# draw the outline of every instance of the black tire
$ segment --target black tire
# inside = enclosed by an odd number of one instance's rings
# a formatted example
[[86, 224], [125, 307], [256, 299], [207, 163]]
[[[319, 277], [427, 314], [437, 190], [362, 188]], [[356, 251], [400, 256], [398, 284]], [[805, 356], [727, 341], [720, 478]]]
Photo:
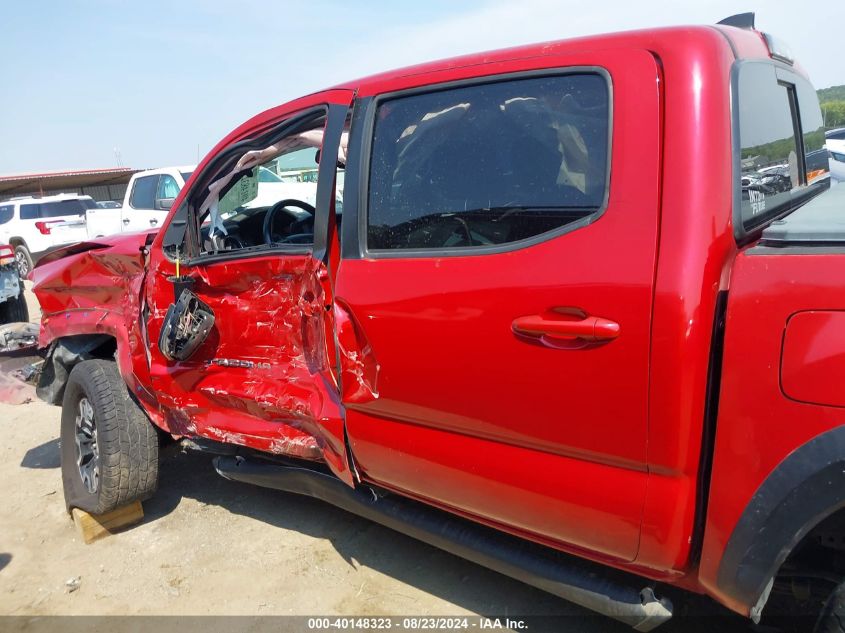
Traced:
[[845, 581], [836, 587], [827, 599], [822, 607], [819, 617], [812, 632], [815, 633], [845, 633]]
[[134, 501], [148, 499], [156, 489], [158, 474], [158, 436], [154, 427], [138, 404], [131, 397], [114, 361], [88, 360], [77, 364], [70, 373], [62, 404], [61, 429], [61, 463], [65, 500], [68, 510], [75, 507], [96, 514], [101, 514]]
[[21, 279], [26, 279], [28, 275], [32, 270], [34, 266], [31, 255], [26, 246], [22, 245], [15, 246], [15, 258]]
[[29, 322], [29, 315], [28, 308], [22, 291], [18, 297], [8, 300], [0, 305], [0, 324], [14, 323], [19, 322]]

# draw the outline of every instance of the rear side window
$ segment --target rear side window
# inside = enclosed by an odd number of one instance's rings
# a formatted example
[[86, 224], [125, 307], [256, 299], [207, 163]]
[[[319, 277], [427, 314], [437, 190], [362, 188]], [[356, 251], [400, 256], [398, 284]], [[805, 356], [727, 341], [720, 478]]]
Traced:
[[44, 218], [50, 218], [77, 215], [83, 215], [85, 212], [85, 206], [81, 200], [75, 199], [73, 200], [64, 200], [56, 202], [42, 203], [41, 205], [39, 217]]
[[737, 90], [741, 180], [740, 214], [743, 231], [752, 230], [793, 208], [811, 193], [810, 186], [829, 184], [829, 168], [820, 111], [815, 93], [805, 80], [790, 73], [781, 75], [790, 77], [788, 81], [779, 77], [774, 65], [766, 63], [744, 63], [739, 70]]
[[443, 249], [494, 246], [539, 236], [598, 213], [604, 204], [608, 179], [609, 91], [606, 79], [595, 72], [519, 79], [454, 88], [384, 100], [377, 106], [371, 154], [367, 217], [368, 249]]
[[155, 205], [155, 199], [159, 176], [150, 176], [140, 177], [134, 182], [130, 199], [130, 206], [137, 209], [154, 209]]
[[0, 206], [0, 224], [4, 224], [12, 220], [14, 215], [14, 211], [13, 206], [9, 205]]
[[20, 205], [20, 218], [23, 220], [32, 220], [40, 218], [40, 211], [41, 205], [37, 203], [31, 204], [24, 204]]

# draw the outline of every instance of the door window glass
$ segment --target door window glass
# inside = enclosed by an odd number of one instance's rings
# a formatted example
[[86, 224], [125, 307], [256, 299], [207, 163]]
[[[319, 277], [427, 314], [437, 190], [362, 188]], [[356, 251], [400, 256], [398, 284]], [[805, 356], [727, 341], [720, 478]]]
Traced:
[[9, 205], [4, 206], [0, 206], [0, 224], [4, 224], [12, 220], [14, 214], [13, 211], [13, 206]]
[[588, 73], [520, 79], [455, 88], [385, 100], [379, 105], [376, 115], [370, 167], [367, 244], [369, 249], [441, 249], [498, 245], [522, 240], [550, 232], [599, 212], [604, 204], [608, 179], [609, 93], [605, 78], [595, 73]]
[[158, 185], [157, 199], [173, 199], [178, 196], [180, 189], [179, 185], [172, 176], [165, 174], [160, 177]]
[[158, 184], [159, 175], [140, 177], [134, 181], [129, 203], [132, 208], [149, 210], [154, 209], [156, 189]]

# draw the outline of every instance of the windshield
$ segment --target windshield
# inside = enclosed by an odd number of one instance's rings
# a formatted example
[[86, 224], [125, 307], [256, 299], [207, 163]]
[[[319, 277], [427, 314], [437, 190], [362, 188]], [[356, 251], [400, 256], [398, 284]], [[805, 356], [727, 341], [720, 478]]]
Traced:
[[187, 171], [185, 172], [180, 172], [184, 182], [187, 182], [191, 176], [193, 172], [194, 171]]

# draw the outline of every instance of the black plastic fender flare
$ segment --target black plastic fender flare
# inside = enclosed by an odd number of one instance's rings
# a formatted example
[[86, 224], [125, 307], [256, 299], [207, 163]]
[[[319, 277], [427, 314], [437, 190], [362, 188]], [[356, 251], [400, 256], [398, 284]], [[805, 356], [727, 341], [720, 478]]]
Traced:
[[845, 506], [845, 425], [822, 433], [793, 451], [769, 474], [754, 494], [731, 533], [717, 572], [717, 585], [719, 589], [739, 602], [749, 606], [749, 615], [753, 620], [758, 621], [777, 572], [797, 544], [820, 522]]

